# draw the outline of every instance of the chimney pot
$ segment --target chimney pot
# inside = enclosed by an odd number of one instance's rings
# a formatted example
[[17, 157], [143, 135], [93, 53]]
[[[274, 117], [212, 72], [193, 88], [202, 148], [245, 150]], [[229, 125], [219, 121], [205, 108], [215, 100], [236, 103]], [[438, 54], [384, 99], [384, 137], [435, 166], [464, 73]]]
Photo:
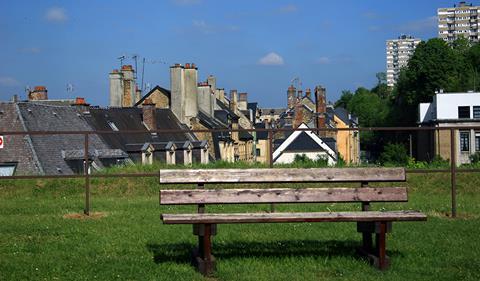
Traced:
[[124, 70], [133, 70], [133, 69], [132, 65], [123, 65], [121, 69]]
[[78, 105], [85, 105], [86, 103], [84, 98], [82, 97], [76, 97], [75, 104]]
[[190, 67], [190, 63], [186, 63], [185, 66], [186, 69], [189, 69]]

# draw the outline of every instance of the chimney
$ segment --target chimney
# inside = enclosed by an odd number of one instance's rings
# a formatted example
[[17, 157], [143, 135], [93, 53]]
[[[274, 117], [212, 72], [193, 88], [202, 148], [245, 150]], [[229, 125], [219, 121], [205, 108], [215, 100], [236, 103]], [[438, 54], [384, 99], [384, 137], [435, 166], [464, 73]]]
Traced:
[[122, 81], [123, 74], [121, 73], [116, 69], [115, 69], [109, 74], [110, 92], [110, 106], [115, 107], [121, 107], [122, 105], [123, 89], [123, 79]]
[[240, 93], [239, 96], [238, 109], [241, 110], [247, 110], [247, 109], [248, 97], [247, 99], [248, 94], [246, 93]]
[[197, 86], [198, 76], [198, 71], [194, 63], [190, 64], [186, 63], [184, 71], [185, 89], [185, 98], [184, 102], [185, 114], [185, 123], [189, 124], [190, 118], [196, 117], [198, 113], [198, 104], [197, 100], [198, 92]]
[[208, 84], [212, 90], [213, 91], [215, 92], [217, 90], [216, 85], [216, 79], [213, 75], [209, 75], [207, 79]]
[[146, 98], [143, 103], [142, 108], [143, 118], [143, 122], [147, 128], [151, 131], [157, 130], [156, 119], [156, 107], [155, 105], [150, 98]]
[[138, 88], [138, 84], [136, 84], [135, 87], [135, 100], [134, 104], [135, 104], [141, 99], [142, 93], [141, 89]]
[[19, 98], [17, 94], [14, 94], [11, 99], [11, 100], [13, 103], [17, 103], [19, 100]]
[[237, 112], [238, 100], [237, 90], [231, 90], [230, 93], [230, 110], [233, 112]]
[[75, 101], [75, 105], [89, 106], [87, 105], [90, 105], [86, 103], [85, 98], [81, 97], [76, 97]]
[[295, 87], [292, 85], [290, 85], [287, 91], [287, 107], [289, 108], [293, 108], [295, 105], [295, 100], [296, 102], [295, 95], [296, 90]]
[[298, 90], [297, 94], [297, 98], [300, 100], [301, 98], [302, 100], [303, 92], [302, 90]]
[[185, 82], [184, 67], [179, 64], [174, 64], [176, 65], [170, 67], [170, 78], [171, 100], [171, 110], [180, 121], [180, 122], [185, 123]]
[[209, 116], [213, 116], [211, 108], [211, 99], [212, 97], [210, 92], [211, 92], [209, 84], [206, 82], [202, 82], [198, 83], [198, 93], [197, 98], [198, 106], [199, 110], [202, 110], [205, 114], [206, 112]]
[[307, 98], [311, 98], [311, 89], [309, 88], [307, 88], [305, 94], [305, 95]]
[[[325, 118], [326, 108], [326, 89], [321, 86], [317, 86], [316, 88], [315, 86], [315, 94], [316, 112], [317, 116], [316, 123], [317, 128], [326, 128], [326, 122]], [[319, 136], [324, 136], [326, 135], [326, 131], [318, 131]]]
[[122, 107], [132, 107], [135, 102], [136, 104], [135, 98], [136, 100], [136, 84], [134, 78], [134, 70], [132, 66], [130, 65], [123, 65], [121, 69], [123, 81], [123, 90], [122, 103]]
[[41, 100], [48, 100], [48, 92], [45, 86], [35, 86], [33, 91], [30, 91], [28, 94], [28, 100], [32, 101]]
[[293, 128], [298, 128], [303, 122], [303, 104], [299, 102], [295, 104], [295, 113], [293, 123]]
[[226, 103], [225, 95], [225, 91], [224, 88], [217, 89], [218, 91], [218, 98], [221, 102]]

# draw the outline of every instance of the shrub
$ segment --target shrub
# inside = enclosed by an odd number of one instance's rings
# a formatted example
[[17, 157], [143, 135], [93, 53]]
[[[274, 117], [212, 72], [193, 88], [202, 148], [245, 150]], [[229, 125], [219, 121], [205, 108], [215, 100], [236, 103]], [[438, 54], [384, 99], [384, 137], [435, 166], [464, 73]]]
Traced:
[[382, 153], [379, 158], [379, 162], [383, 165], [388, 165], [386, 166], [395, 165], [400, 165], [404, 166], [408, 164], [409, 160], [406, 147], [405, 146], [399, 143], [389, 143], [384, 147], [384, 151]]

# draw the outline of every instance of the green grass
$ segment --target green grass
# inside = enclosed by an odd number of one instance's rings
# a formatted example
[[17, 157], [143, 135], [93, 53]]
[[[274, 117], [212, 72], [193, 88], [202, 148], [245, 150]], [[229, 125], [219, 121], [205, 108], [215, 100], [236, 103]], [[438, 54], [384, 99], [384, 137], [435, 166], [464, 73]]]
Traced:
[[[178, 226], [160, 224], [159, 214], [163, 212], [192, 212], [195, 207], [159, 207], [158, 202], [158, 186], [156, 178], [132, 179], [113, 178], [109, 179], [92, 179], [92, 210], [106, 215], [96, 219], [78, 219], [64, 218], [65, 214], [82, 213], [84, 203], [83, 180], [34, 180], [0, 181], [0, 280], [206, 280], [189, 265], [189, 252], [196, 242], [190, 225]], [[218, 235], [213, 238], [213, 252], [217, 259], [217, 272], [210, 280], [444, 280], [480, 280], [480, 191], [480, 174], [458, 174], [458, 219], [449, 219], [450, 203], [449, 176], [441, 174], [424, 175], [409, 175], [407, 185], [409, 189], [409, 202], [404, 204], [374, 204], [375, 209], [418, 209], [428, 214], [428, 222], [393, 223], [393, 233], [388, 235], [387, 248], [392, 260], [392, 267], [386, 272], [379, 272], [355, 255], [355, 248], [361, 242], [354, 223], [245, 224], [237, 225], [218, 225]], [[277, 211], [298, 210], [316, 211], [358, 209], [360, 204], [296, 204], [292, 205], [277, 205]], [[207, 208], [219, 211], [264, 211], [269, 209], [268, 205], [232, 205]], [[120, 169], [107, 172], [125, 172]], [[128, 167], [132, 173], [135, 167]]]

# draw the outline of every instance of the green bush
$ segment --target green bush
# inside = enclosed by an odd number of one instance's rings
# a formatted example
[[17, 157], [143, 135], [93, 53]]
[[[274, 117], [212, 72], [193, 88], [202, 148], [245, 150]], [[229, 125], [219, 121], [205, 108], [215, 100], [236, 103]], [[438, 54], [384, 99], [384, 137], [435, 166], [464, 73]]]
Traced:
[[384, 147], [384, 151], [380, 154], [379, 161], [382, 165], [387, 166], [394, 166], [399, 165], [404, 166], [408, 165], [409, 159], [405, 146], [399, 143], [389, 143]]

